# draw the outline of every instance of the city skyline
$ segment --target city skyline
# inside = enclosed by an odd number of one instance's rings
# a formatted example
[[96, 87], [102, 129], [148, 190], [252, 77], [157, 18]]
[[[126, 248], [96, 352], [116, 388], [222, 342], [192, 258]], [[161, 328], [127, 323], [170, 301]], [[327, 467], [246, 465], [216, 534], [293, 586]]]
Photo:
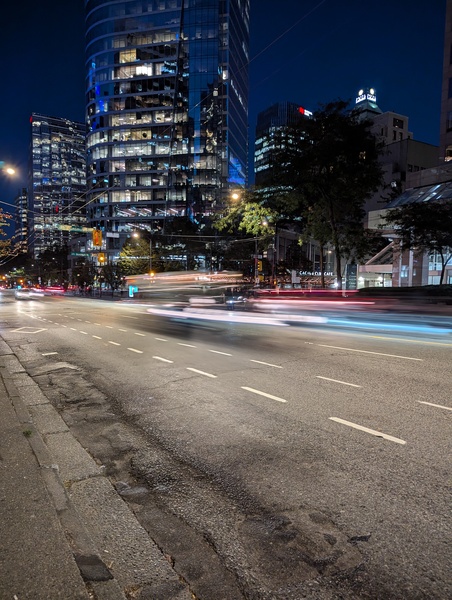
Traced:
[[[340, 5], [330, 0], [313, 0], [300, 3], [296, 0], [286, 0], [277, 12], [271, 10], [275, 4], [269, 0], [251, 0], [250, 105], [249, 117], [250, 157], [253, 149], [254, 131], [257, 114], [275, 102], [288, 100], [314, 110], [321, 104], [339, 98], [353, 100], [360, 87], [375, 87], [377, 95], [377, 102], [383, 111], [391, 110], [408, 116], [415, 140], [438, 145], [445, 13], [446, 0], [438, 0], [434, 3], [380, 0], [372, 4], [372, 12], [357, 0], [348, 0]], [[2, 139], [0, 159], [18, 168], [18, 178], [8, 182], [2, 177], [0, 195], [2, 202], [12, 203], [20, 187], [26, 185], [30, 133], [28, 119], [33, 112], [80, 121], [84, 121], [84, 10], [82, 2], [65, 2], [63, 6], [50, 0], [44, 0], [37, 6], [32, 2], [8, 6], [4, 16], [6, 27], [1, 40], [5, 89], [14, 90], [9, 96], [4, 95], [0, 119], [0, 128]], [[18, 32], [30, 42], [22, 46], [17, 45]]]

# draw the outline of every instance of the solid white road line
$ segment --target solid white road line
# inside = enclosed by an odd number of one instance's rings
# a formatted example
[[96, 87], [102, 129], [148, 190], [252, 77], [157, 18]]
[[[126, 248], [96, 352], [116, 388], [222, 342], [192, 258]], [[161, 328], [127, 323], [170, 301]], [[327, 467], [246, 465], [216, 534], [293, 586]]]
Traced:
[[232, 356], [232, 354], [219, 351], [213, 350], [208, 350], [209, 352], [218, 354], [228, 356]]
[[59, 353], [57, 352], [45, 352], [47, 353], [42, 353], [42, 356], [46, 356], [55, 355]]
[[447, 410], [451, 410], [452, 412], [452, 407], [448, 407], [443, 405], [440, 405], [424, 401], [417, 401], [420, 403], [428, 405], [435, 407], [441, 408]]
[[121, 344], [118, 343], [113, 341], [108, 341], [108, 343], [116, 346], [120, 346]]
[[187, 370], [189, 370], [198, 374], [204, 375], [204, 376], [212, 378], [217, 378], [217, 376], [209, 373], [207, 373], [197, 369], [188, 367]]
[[385, 356], [394, 358], [398, 358], [408, 360], [419, 361], [423, 361], [423, 359], [403, 356], [383, 353], [378, 352], [361, 350], [357, 349], [333, 346], [329, 345], [321, 344], [316, 344], [319, 346], [328, 348], [344, 350], [353, 352], [357, 352], [375, 355]]
[[133, 352], [142, 354], [144, 352], [133, 348], [127, 348], [128, 350]]
[[170, 363], [174, 363], [172, 362], [174, 361], [170, 360], [157, 356], [152, 356], [153, 359], [159, 360], [163, 362]]
[[350, 386], [352, 387], [361, 388], [362, 386], [346, 382], [329, 378], [321, 376], [316, 376], [316, 378], [333, 382], [341, 384]]
[[261, 361], [250, 359], [250, 362], [252, 362], [260, 364], [267, 366], [270, 366], [276, 368], [283, 368], [282, 366], [269, 363]]
[[383, 433], [378, 431], [367, 428], [362, 426], [339, 418], [333, 417], [329, 417], [330, 420], [337, 422], [370, 434], [375, 436], [383, 438], [389, 441], [392, 441], [399, 444], [404, 445], [406, 444], [406, 441]]
[[242, 389], [246, 390], [259, 395], [278, 401], [278, 402], [287, 403], [287, 400], [281, 398], [261, 391], [251, 388], [243, 386], [242, 385]]
[[178, 345], [187, 347], [196, 348], [196, 346], [191, 344], [182, 343], [178, 343]]

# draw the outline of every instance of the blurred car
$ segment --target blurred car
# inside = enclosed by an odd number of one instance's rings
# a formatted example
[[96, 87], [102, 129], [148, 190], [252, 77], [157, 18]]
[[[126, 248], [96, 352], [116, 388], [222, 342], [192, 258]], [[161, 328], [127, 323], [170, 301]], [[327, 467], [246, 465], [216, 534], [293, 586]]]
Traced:
[[235, 295], [233, 296], [226, 296], [225, 301], [226, 308], [234, 310], [234, 309], [239, 308], [243, 308], [245, 307], [247, 303], [247, 299], [245, 296], [241, 295]]
[[30, 299], [37, 299], [42, 297], [45, 295], [41, 289], [31, 288], [17, 288], [15, 291], [15, 298], [19, 300]]
[[46, 295], [63, 295], [65, 292], [65, 288], [62, 286], [48, 286], [43, 289], [43, 293]]

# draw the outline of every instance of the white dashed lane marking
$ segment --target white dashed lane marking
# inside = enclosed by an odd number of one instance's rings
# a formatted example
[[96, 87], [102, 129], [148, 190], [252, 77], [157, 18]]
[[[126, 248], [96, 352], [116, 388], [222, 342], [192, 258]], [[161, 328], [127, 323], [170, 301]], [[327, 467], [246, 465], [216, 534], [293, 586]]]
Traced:
[[156, 356], [152, 356], [153, 359], [159, 360], [163, 362], [169, 363], [173, 363], [173, 361], [171, 360], [166, 359], [162, 357]]
[[276, 368], [283, 368], [282, 366], [269, 363], [257, 360], [250, 359], [250, 362], [255, 362], [253, 363], [261, 364], [266, 366], [270, 366]]
[[424, 401], [417, 401], [420, 403], [434, 407], [441, 408], [441, 409], [450, 410], [452, 411], [452, 407], [448, 407], [443, 405], [440, 405]]
[[203, 375], [210, 378], [217, 378], [217, 376], [200, 370], [193, 368], [187, 367], [187, 370], [194, 372], [198, 374]]
[[321, 376], [317, 376], [315, 377], [324, 380], [349, 386], [359, 388], [363, 387], [362, 386], [355, 384], [342, 381], [329, 378]]
[[383, 433], [375, 430], [364, 427], [358, 424], [347, 421], [339, 418], [333, 417], [329, 417], [330, 420], [346, 425], [350, 427], [370, 434], [402, 445], [406, 445], [406, 441]]
[[423, 359], [411, 357], [397, 355], [382, 353], [380, 352], [368, 351], [357, 349], [341, 347], [338, 347], [330, 345], [320, 344], [316, 344], [320, 347], [342, 350], [353, 352], [363, 353], [368, 354], [383, 356], [408, 360], [419, 361], [423, 361]]
[[242, 389], [251, 392], [255, 394], [260, 395], [273, 400], [284, 403], [287, 403], [287, 400], [281, 398], [264, 392], [262, 391], [247, 387], [243, 386], [242, 385]]

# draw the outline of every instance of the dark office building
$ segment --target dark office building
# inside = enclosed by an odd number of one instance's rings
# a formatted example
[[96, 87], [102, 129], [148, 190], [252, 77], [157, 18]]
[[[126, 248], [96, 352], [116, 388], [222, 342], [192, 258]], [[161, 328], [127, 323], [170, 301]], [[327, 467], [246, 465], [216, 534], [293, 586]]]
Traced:
[[78, 231], [86, 224], [86, 196], [85, 124], [62, 118], [46, 116], [34, 113], [31, 118], [31, 144], [28, 195], [28, 244], [30, 253], [36, 258], [45, 250], [52, 247], [66, 245], [73, 235], [79, 235]]
[[[106, 250], [109, 260], [115, 260], [124, 239], [136, 228], [160, 232], [166, 221], [182, 215], [200, 224], [220, 207], [232, 188], [246, 185], [248, 88], [249, 0], [136, 0], [114, 1], [86, 0], [86, 24], [88, 149], [89, 219], [92, 225], [100, 228], [108, 242]], [[116, 237], [106, 236], [107, 232], [113, 232]]]
[[256, 128], [254, 155], [254, 163], [255, 181], [256, 185], [261, 185], [265, 183], [273, 164], [274, 153], [280, 149], [280, 135], [285, 129], [299, 122], [300, 118], [306, 118], [313, 114], [298, 104], [285, 101], [274, 104], [258, 114]]

